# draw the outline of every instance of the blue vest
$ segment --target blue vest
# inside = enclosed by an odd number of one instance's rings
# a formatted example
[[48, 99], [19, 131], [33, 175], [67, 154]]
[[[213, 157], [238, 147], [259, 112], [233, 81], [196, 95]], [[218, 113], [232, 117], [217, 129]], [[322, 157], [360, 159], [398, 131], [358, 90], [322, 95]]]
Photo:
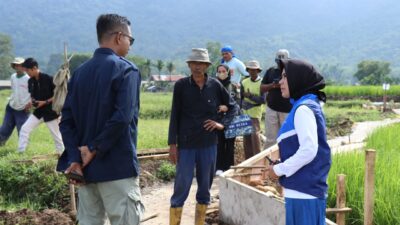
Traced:
[[295, 173], [289, 177], [284, 176], [280, 177], [279, 181], [283, 187], [294, 190], [314, 196], [318, 198], [326, 198], [327, 194], [327, 178], [331, 164], [331, 151], [326, 139], [326, 131], [325, 118], [321, 110], [318, 98], [312, 94], [308, 94], [295, 101], [291, 110], [278, 133], [278, 145], [279, 145], [281, 161], [283, 162], [296, 153], [299, 148], [299, 143], [297, 134], [294, 128], [294, 118], [297, 108], [302, 105], [305, 105], [312, 110], [316, 118], [318, 138], [318, 151], [316, 157], [309, 163], [304, 166]]

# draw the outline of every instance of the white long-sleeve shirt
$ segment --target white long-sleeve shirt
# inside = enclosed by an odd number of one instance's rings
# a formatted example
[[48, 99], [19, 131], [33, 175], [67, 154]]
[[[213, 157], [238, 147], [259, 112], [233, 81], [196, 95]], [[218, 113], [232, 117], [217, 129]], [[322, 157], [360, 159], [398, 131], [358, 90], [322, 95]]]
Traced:
[[[241, 61], [235, 57], [234, 57], [229, 61], [223, 63], [226, 65], [230, 68], [231, 72], [231, 82], [235, 84], [240, 84], [240, 83], [242, 76], [249, 76], [248, 72], [246, 71], [246, 67], [242, 61]], [[233, 75], [232, 73], [233, 71]]]
[[[294, 123], [295, 131], [297, 134], [299, 142], [299, 148], [295, 154], [290, 157], [282, 163], [278, 164], [273, 167], [275, 173], [279, 176], [284, 176], [289, 177], [295, 173], [304, 166], [311, 162], [316, 156], [318, 151], [318, 140], [317, 125], [315, 116], [312, 110], [304, 105], [302, 105], [297, 108], [294, 118]], [[316, 197], [308, 194], [285, 188], [284, 191], [284, 196], [290, 198], [311, 199]]]
[[21, 77], [18, 78], [16, 73], [15, 73], [11, 75], [11, 87], [12, 91], [9, 102], [10, 107], [17, 111], [23, 110], [30, 100], [30, 94], [28, 90], [28, 84], [29, 76], [26, 74]]

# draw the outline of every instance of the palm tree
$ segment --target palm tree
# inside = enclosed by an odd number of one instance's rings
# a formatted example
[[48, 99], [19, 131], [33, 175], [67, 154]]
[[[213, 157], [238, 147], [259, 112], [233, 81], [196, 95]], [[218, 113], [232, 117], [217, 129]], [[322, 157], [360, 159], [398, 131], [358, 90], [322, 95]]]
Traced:
[[167, 69], [170, 75], [172, 75], [172, 73], [175, 69], [175, 64], [174, 66], [173, 62], [169, 62], [167, 65]]
[[160, 76], [161, 74], [161, 72], [164, 66], [164, 62], [161, 60], [157, 60], [157, 62], [156, 67], [159, 73]]
[[167, 65], [167, 69], [169, 73], [170, 77], [170, 82], [172, 79], [172, 73], [175, 69], [175, 64], [174, 66], [173, 62], [169, 62]]
[[151, 76], [151, 64], [152, 66], [151, 61], [150, 59], [147, 59], [145, 63], [143, 64], [144, 66], [145, 73], [147, 73], [147, 76], [149, 80]]

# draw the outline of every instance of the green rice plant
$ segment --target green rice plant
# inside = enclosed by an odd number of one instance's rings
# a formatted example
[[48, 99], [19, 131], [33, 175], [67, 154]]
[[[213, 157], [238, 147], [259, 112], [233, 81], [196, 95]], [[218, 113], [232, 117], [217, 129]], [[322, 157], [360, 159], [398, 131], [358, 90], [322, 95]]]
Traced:
[[[379, 129], [370, 136], [367, 141], [366, 149], [375, 149], [377, 153], [375, 169], [375, 197], [374, 220], [374, 224], [379, 225], [400, 224], [400, 178], [400, 163], [400, 153], [398, 149], [400, 145], [400, 140], [398, 137], [398, 132], [400, 129], [400, 124], [396, 124], [391, 126]], [[365, 153], [360, 151], [355, 152], [335, 154], [332, 159], [332, 165], [328, 179], [329, 188], [328, 199], [328, 207], [335, 207], [336, 201], [336, 174], [346, 174], [346, 184], [347, 206], [353, 209], [347, 216], [346, 224], [350, 224], [359, 225], [363, 224], [363, 210], [364, 188], [365, 158]]]
[[[353, 97], [379, 97], [384, 95], [384, 92], [382, 86], [327, 86], [324, 90], [324, 91], [327, 95], [328, 96], [332, 96]], [[387, 91], [387, 95], [390, 96], [399, 96], [400, 94], [400, 85], [391, 85], [390, 89]]]
[[163, 120], [139, 120], [138, 129], [138, 149], [139, 153], [141, 149], [158, 148], [163, 148], [168, 147], [167, 142], [169, 122], [169, 120], [165, 119]]
[[153, 93], [143, 92], [145, 93], [141, 93], [140, 107], [140, 111], [139, 115], [140, 119], [169, 119], [171, 110], [172, 98], [172, 93]]
[[341, 100], [336, 100], [334, 101], [328, 100], [326, 104], [325, 103], [325, 107], [329, 107], [344, 108], [362, 108], [363, 104], [366, 104], [370, 102], [368, 100], [358, 99], [353, 99], [351, 100], [345, 100], [347, 101]]

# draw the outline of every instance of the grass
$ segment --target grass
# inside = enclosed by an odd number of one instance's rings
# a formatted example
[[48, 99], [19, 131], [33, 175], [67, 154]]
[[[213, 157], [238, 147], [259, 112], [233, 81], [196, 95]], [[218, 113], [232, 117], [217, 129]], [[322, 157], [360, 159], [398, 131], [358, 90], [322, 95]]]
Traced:
[[[400, 140], [398, 137], [398, 132], [400, 129], [400, 124], [396, 124], [391, 126], [380, 129], [376, 131], [368, 138], [366, 149], [375, 149], [377, 152], [375, 171], [375, 197], [374, 224], [379, 225], [400, 224], [400, 178], [400, 163], [400, 152], [397, 150], [400, 145]], [[341, 173], [346, 175], [346, 184], [347, 206], [354, 210], [347, 216], [346, 224], [350, 224], [359, 225], [363, 224], [363, 210], [364, 188], [365, 152], [352, 152], [334, 155], [332, 162], [332, 166], [328, 180], [330, 186], [328, 203], [329, 207], [335, 207], [336, 191], [336, 175]]]
[[[328, 97], [329, 96], [353, 97], [379, 97], [384, 95], [384, 92], [382, 86], [327, 86], [324, 90]], [[391, 85], [390, 89], [387, 91], [387, 95], [392, 96], [399, 96], [400, 94], [400, 85]]]

